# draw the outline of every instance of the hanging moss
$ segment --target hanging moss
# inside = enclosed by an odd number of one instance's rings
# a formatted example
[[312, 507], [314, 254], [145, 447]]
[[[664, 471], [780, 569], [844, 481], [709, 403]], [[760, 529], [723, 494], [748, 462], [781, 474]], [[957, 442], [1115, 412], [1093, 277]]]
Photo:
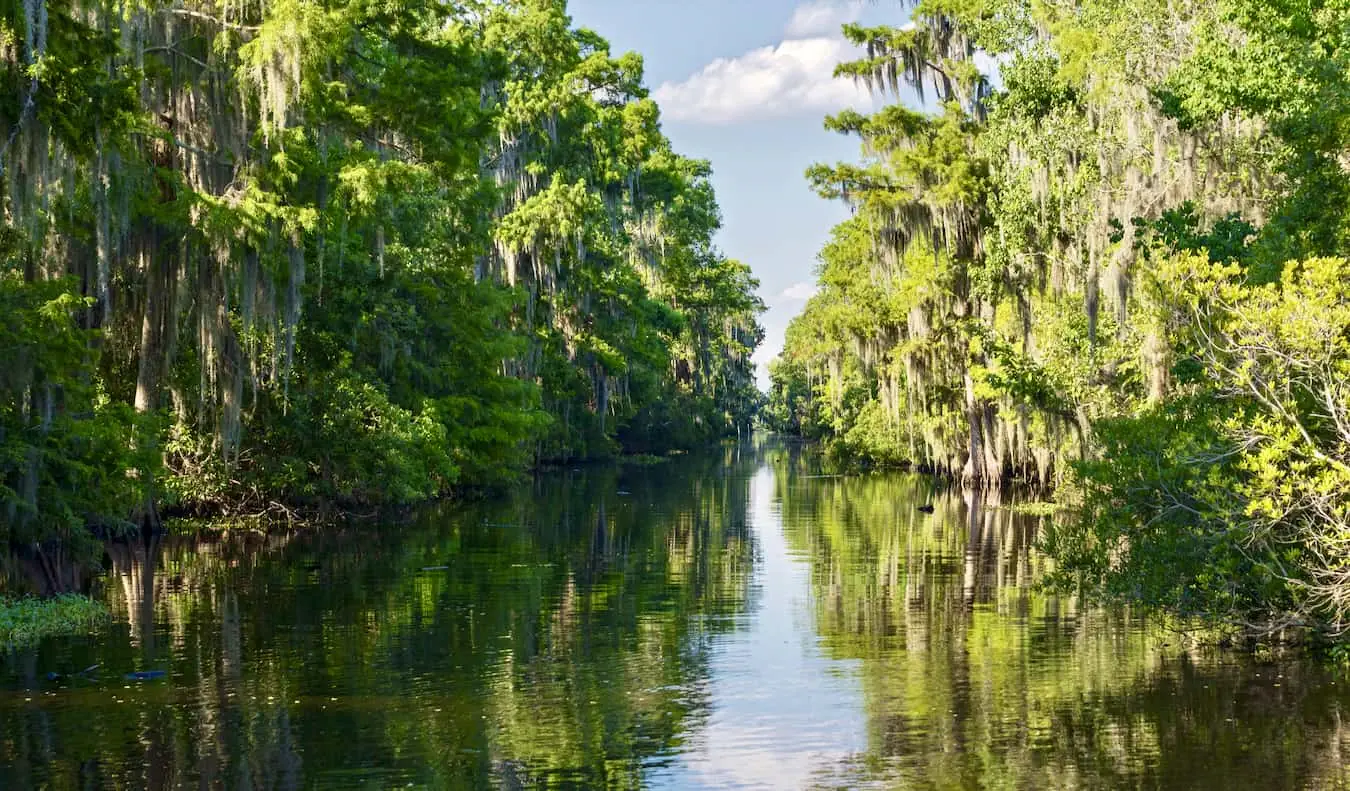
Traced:
[[[6, 7], [0, 68], [8, 98], [0, 160], [5, 176], [1, 282], [13, 293], [15, 315], [56, 323], [58, 345], [13, 328], [18, 357], [6, 367], [0, 400], [0, 460], [0, 496], [12, 536], [74, 542], [86, 522], [119, 530], [163, 504], [184, 509], [259, 510], [279, 501], [388, 502], [432, 497], [456, 486], [496, 484], [543, 460], [687, 447], [748, 426], [758, 401], [750, 357], [761, 338], [754, 279], [711, 244], [720, 218], [706, 165], [671, 151], [635, 55], [612, 56], [596, 34], [571, 29], [563, 1], [509, 2], [484, 7], [325, 5], [303, 0], [113, 5], [67, 0], [26, 0]], [[92, 499], [62, 491], [75, 472], [123, 482]]]
[[[1273, 151], [1261, 118], [1232, 108], [1185, 124], [1158, 99], [1204, 46], [1185, 30], [1218, 21], [1221, 10], [1205, 5], [1127, 8], [1098, 3], [1039, 7], [1013, 2], [919, 5], [905, 28], [844, 26], [844, 35], [864, 50], [862, 58], [839, 66], [835, 75], [853, 77], [892, 102], [871, 115], [849, 111], [825, 120], [827, 128], [861, 138], [862, 162], [812, 167], [807, 175], [822, 197], [847, 201], [857, 214], [825, 249], [821, 291], [792, 326], [773, 393], [781, 425], [816, 426], [845, 443], [872, 401], [886, 414], [907, 414], [905, 433], [887, 441], [917, 464], [991, 484], [1013, 476], [1049, 483], [1088, 447], [1092, 421], [1166, 397], [1174, 358], [1154, 327], [1148, 295], [1141, 291], [1149, 248], [1160, 241], [1149, 223], [1180, 204], [1195, 206], [1202, 227], [1231, 214], [1266, 217], [1276, 184]], [[905, 380], [902, 405], [876, 360], [889, 354], [900, 362]], [[826, 388], [790, 380], [798, 360], [808, 372], [824, 362], [831, 373]], [[902, 90], [938, 100], [932, 113], [903, 107]], [[851, 364], [833, 349], [857, 360], [860, 379], [848, 384], [839, 379]], [[847, 408], [839, 394], [851, 388], [862, 394], [861, 406]], [[978, 64], [998, 63], [997, 81], [982, 74]], [[867, 245], [840, 242], [865, 228]], [[881, 349], [852, 339], [891, 337]]]

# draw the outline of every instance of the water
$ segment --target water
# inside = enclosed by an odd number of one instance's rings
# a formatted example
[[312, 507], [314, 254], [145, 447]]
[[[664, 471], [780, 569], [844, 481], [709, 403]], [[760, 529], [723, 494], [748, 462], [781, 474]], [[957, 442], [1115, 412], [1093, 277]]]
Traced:
[[[829, 477], [799, 448], [767, 443], [645, 468], [569, 471], [544, 477], [499, 503], [437, 505], [404, 522], [266, 536], [246, 532], [112, 548], [102, 591], [116, 622], [97, 638], [52, 640], [0, 663], [0, 787], [5, 789], [580, 788], [1350, 788], [1350, 681], [1297, 658], [1261, 659], [1195, 649], [1126, 613], [1088, 612], [1033, 587], [1047, 562], [1034, 549], [1037, 522], [909, 476]], [[165, 679], [129, 682], [124, 673], [165, 669]], [[47, 679], [98, 664], [89, 677]]]

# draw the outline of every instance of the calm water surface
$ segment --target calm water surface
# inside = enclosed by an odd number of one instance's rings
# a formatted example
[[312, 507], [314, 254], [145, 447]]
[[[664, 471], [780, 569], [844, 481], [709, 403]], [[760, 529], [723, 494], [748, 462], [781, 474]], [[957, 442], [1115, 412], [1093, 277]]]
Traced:
[[[438, 505], [403, 523], [264, 536], [248, 533], [111, 548], [100, 593], [114, 610], [115, 623], [96, 638], [53, 640], [0, 661], [0, 789], [645, 788], [1350, 788], [1350, 681], [1295, 659], [1265, 661], [1194, 649], [1126, 614], [1083, 610], [1034, 588], [1047, 562], [1034, 551], [1037, 521], [903, 475], [829, 477], [804, 450], [767, 443], [646, 468], [592, 469], [548, 475], [497, 503]], [[157, 669], [164, 678], [129, 682], [124, 673]], [[48, 679], [96, 664], [88, 677]]]

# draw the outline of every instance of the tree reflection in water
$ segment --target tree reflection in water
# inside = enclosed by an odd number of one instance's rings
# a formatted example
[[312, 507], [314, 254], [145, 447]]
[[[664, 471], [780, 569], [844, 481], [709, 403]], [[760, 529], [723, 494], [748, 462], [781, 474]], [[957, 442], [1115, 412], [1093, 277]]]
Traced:
[[[548, 476], [499, 503], [446, 503], [402, 525], [355, 525], [266, 536], [240, 531], [199, 538], [173, 537], [111, 546], [104, 591], [117, 623], [98, 639], [56, 640], [8, 661], [0, 708], [0, 770], [7, 788], [287, 788], [549, 786], [638, 787], [646, 764], [670, 753], [704, 713], [704, 668], [711, 635], [731, 627], [746, 604], [752, 549], [745, 522], [748, 458], [729, 448], [724, 455], [648, 469], [589, 470]], [[45, 673], [101, 664], [95, 679], [50, 682]], [[138, 683], [122, 679], [128, 670], [168, 669], [167, 681]]]
[[[591, 469], [547, 474], [501, 501], [443, 504], [407, 519], [265, 535], [245, 530], [110, 546], [102, 591], [116, 622], [98, 638], [51, 640], [5, 659], [0, 684], [0, 777], [5, 788], [323, 788], [634, 787], [707, 780], [712, 751], [742, 761], [740, 779], [775, 770], [774, 758], [805, 748], [807, 735], [772, 726], [773, 716], [819, 713], [818, 722], [859, 722], [859, 743], [802, 766], [821, 787], [876, 787], [1346, 787], [1350, 737], [1341, 723], [1350, 698], [1326, 671], [1296, 658], [1266, 662], [1192, 649], [1129, 614], [1086, 610], [1035, 588], [1048, 563], [1034, 548], [1038, 520], [1013, 514], [995, 495], [938, 490], [925, 478], [896, 474], [834, 478], [800, 447], [765, 442], [647, 468]], [[761, 684], [756, 661], [799, 679], [804, 667], [782, 637], [799, 637], [836, 686], [762, 691], [786, 702], [754, 710], [756, 740], [710, 746], [712, 717], [723, 725], [749, 719], [734, 695], [720, 695], [733, 669], [741, 685]], [[760, 537], [772, 537], [801, 583], [765, 579]], [[788, 614], [769, 640], [749, 640], [769, 611]], [[764, 508], [751, 507], [751, 477], [770, 487]], [[126, 681], [127, 671], [168, 670], [165, 680]], [[90, 678], [46, 679], [97, 664]], [[841, 683], [859, 689], [847, 699], [825, 693]]]
[[[819, 471], [812, 456], [784, 451], [772, 457], [784, 530], [790, 543], [810, 566], [816, 627], [833, 658], [859, 661], [870, 748], [845, 766], [821, 770], [821, 782], [890, 787], [1017, 788], [1112, 787], [1205, 788], [1338, 788], [1350, 786], [1350, 733], [1342, 724], [1350, 699], [1328, 671], [1296, 657], [1259, 664], [1244, 657], [1183, 646], [1183, 640], [1128, 613], [1087, 610], [1038, 590], [1035, 582], [1050, 562], [1034, 550], [1038, 519], [1017, 514], [994, 493], [934, 489], [930, 480], [901, 474], [803, 480]], [[931, 515], [917, 509], [925, 502], [935, 505]]]

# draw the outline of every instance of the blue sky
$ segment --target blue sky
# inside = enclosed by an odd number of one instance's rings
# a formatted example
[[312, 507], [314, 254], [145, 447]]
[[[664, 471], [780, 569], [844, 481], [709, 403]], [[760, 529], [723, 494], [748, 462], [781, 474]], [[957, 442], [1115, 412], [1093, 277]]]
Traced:
[[846, 21], [901, 23], [906, 17], [899, 2], [864, 3], [857, 0], [569, 0], [569, 10], [576, 25], [592, 28], [610, 41], [615, 54], [634, 49], [645, 57], [647, 81], [663, 111], [663, 129], [681, 154], [710, 160], [725, 224], [717, 242], [727, 254], [750, 265], [761, 282], [761, 295], [770, 309], [763, 318], [767, 339], [756, 357], [765, 384], [764, 365], [781, 350], [784, 328], [813, 292], [816, 256], [833, 226], [848, 216], [846, 206], [821, 200], [811, 192], [802, 174], [812, 162], [856, 159], [858, 142], [823, 130], [823, 116], [850, 107], [867, 111], [874, 103], [861, 87], [831, 77], [835, 63], [855, 56], [838, 31]]

